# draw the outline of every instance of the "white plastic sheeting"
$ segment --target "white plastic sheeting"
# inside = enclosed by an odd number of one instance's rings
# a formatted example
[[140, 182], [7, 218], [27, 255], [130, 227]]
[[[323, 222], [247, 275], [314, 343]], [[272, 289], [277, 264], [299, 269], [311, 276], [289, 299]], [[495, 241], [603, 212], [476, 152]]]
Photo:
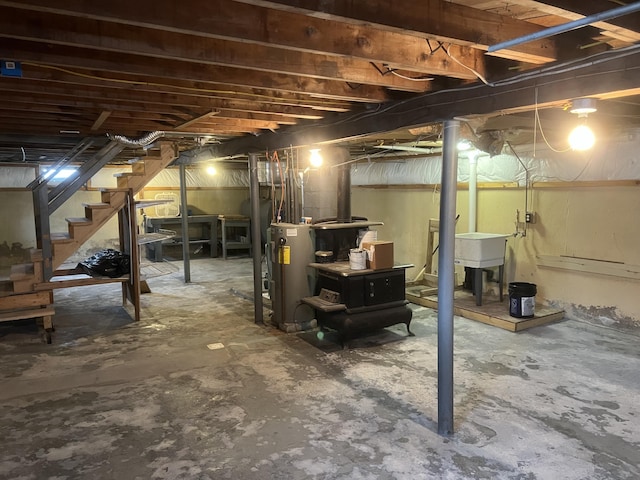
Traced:
[[[244, 187], [249, 188], [249, 177], [248, 170], [234, 169], [225, 169], [218, 166], [216, 174], [212, 175], [206, 172], [206, 166], [199, 166], [196, 168], [186, 168], [186, 175], [187, 188], [196, 187]], [[95, 188], [107, 188], [116, 186], [116, 182], [114, 174], [131, 171], [130, 167], [111, 167], [105, 168], [96, 174], [91, 181], [91, 186]], [[149, 187], [173, 187], [178, 188], [180, 185], [179, 172], [179, 168], [166, 168], [157, 174], [147, 185]]]
[[[513, 154], [503, 154], [492, 157], [481, 151], [478, 157], [478, 182], [518, 182], [521, 186], [525, 185], [527, 174], [530, 182], [629, 180], [640, 179], [640, 132], [632, 132], [614, 142], [601, 142], [593, 150], [586, 152], [554, 152], [547, 148], [534, 152], [532, 148], [515, 147], [520, 160]], [[430, 157], [404, 160], [394, 160], [364, 164], [353, 164], [351, 171], [351, 180], [353, 186], [380, 185], [434, 184], [439, 184], [441, 180], [441, 157]], [[458, 182], [469, 182], [469, 163], [466, 151], [459, 155]]]
[[36, 178], [37, 170], [34, 166], [0, 166], [0, 188], [23, 188]]

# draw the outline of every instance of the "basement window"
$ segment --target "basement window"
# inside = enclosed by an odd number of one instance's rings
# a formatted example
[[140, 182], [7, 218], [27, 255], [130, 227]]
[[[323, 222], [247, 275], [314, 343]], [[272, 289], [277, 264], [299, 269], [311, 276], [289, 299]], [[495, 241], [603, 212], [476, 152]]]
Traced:
[[54, 175], [54, 169], [44, 168], [42, 173], [45, 179], [48, 179], [50, 184], [57, 184], [70, 177], [77, 174], [77, 168], [73, 167], [68, 167], [58, 170]]

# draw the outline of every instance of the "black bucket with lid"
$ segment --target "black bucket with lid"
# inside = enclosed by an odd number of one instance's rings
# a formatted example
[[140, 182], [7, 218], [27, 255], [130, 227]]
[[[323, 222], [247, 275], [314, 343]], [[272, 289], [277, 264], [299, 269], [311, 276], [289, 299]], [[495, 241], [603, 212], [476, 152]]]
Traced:
[[518, 318], [526, 318], [533, 317], [535, 312], [535, 296], [537, 292], [537, 288], [536, 284], [521, 282], [513, 282], [509, 284], [509, 312], [510, 316]]

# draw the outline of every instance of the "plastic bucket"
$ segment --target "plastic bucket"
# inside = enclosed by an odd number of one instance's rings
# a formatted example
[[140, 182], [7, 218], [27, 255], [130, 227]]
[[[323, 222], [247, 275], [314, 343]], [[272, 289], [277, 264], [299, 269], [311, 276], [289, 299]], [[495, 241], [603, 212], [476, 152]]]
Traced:
[[349, 255], [349, 262], [351, 270], [362, 270], [366, 269], [366, 251], [359, 249], [351, 249]]
[[533, 317], [535, 312], [535, 296], [537, 292], [537, 286], [534, 284], [523, 282], [511, 282], [508, 287], [509, 293], [509, 312], [510, 316], [518, 318], [524, 318]]

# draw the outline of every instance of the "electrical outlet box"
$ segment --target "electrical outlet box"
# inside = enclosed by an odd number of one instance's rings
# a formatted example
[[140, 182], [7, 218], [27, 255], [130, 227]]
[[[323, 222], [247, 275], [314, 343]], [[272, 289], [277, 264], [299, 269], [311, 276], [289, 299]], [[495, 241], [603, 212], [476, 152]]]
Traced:
[[532, 224], [536, 223], [536, 216], [534, 212], [526, 212], [525, 215], [525, 222], [528, 223]]

